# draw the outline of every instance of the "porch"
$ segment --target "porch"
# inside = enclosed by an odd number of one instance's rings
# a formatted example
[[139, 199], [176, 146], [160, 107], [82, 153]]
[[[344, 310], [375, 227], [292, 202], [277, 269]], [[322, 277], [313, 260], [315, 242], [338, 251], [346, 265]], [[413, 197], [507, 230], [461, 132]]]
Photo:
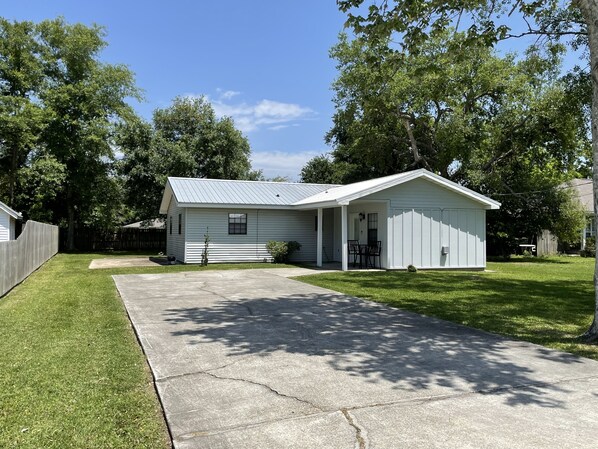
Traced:
[[321, 208], [315, 209], [316, 215], [316, 267], [334, 267], [343, 271], [388, 268], [388, 228], [389, 206], [388, 201], [357, 201], [334, 208]]

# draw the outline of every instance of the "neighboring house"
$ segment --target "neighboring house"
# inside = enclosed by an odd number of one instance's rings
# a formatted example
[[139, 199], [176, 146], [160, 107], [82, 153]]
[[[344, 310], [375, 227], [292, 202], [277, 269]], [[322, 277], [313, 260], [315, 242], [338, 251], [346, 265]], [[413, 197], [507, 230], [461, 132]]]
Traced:
[[[594, 214], [594, 207], [593, 184], [592, 179], [572, 179], [559, 187], [571, 189], [573, 197], [578, 199], [586, 213], [586, 225], [580, 231], [580, 250], [585, 249], [587, 239], [591, 237], [596, 237], [596, 222]], [[544, 230], [541, 234], [537, 236], [537, 256], [558, 254], [559, 249], [559, 242], [557, 237], [547, 230]]]
[[567, 183], [571, 188], [574, 195], [579, 201], [586, 213], [587, 218], [585, 227], [581, 231], [581, 249], [585, 248], [587, 238], [596, 236], [596, 222], [594, 214], [594, 208], [593, 183], [591, 179], [573, 179]]
[[22, 219], [22, 215], [9, 207], [5, 203], [0, 202], [0, 242], [4, 241], [15, 240], [15, 235], [16, 221]]
[[162, 218], [156, 218], [154, 219], [144, 220], [132, 223], [123, 226], [121, 227], [129, 229], [131, 228], [154, 229], [165, 229], [165, 220]]
[[421, 268], [466, 268], [483, 269], [486, 264], [486, 210], [499, 209], [500, 203], [430, 172], [422, 169], [342, 186], [333, 185], [179, 178], [168, 178], [160, 209], [160, 214], [167, 214], [167, 253], [186, 263], [200, 263], [204, 247], [204, 235], [210, 238], [208, 257], [210, 262], [244, 262], [270, 260], [265, 244], [270, 240], [299, 242], [302, 246], [291, 260], [297, 261], [314, 261], [320, 266], [323, 261], [338, 261], [346, 271], [349, 261], [348, 239], [361, 242], [380, 241], [382, 246], [381, 266], [390, 269], [403, 269], [411, 265]]

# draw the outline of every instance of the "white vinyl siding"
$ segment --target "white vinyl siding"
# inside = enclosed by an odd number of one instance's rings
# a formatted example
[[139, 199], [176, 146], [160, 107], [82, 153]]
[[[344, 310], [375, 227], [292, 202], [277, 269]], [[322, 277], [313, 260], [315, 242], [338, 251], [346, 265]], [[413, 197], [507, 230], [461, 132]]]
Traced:
[[7, 213], [0, 209], [0, 242], [4, 241], [13, 240], [14, 238], [14, 223], [11, 223], [11, 218]]
[[[175, 199], [173, 198], [170, 204], [166, 221], [167, 245], [167, 255], [175, 256], [178, 261], [185, 262], [185, 209], [177, 207]], [[179, 235], [179, 214], [181, 219], [181, 232]]]
[[[270, 260], [271, 258], [265, 247], [268, 240], [284, 241], [296, 240], [302, 245], [301, 249], [294, 254], [291, 260], [296, 261], [315, 261], [317, 236], [315, 228], [315, 211], [310, 211], [226, 209], [213, 209], [189, 208], [187, 214], [186, 263], [199, 263], [204, 249], [204, 235], [208, 234], [210, 238], [208, 256], [209, 262], [248, 262]], [[247, 235], [228, 234], [228, 217], [230, 213], [240, 213], [247, 214]], [[325, 213], [323, 227], [324, 246], [331, 245], [333, 229], [331, 224], [332, 220], [332, 213]]]

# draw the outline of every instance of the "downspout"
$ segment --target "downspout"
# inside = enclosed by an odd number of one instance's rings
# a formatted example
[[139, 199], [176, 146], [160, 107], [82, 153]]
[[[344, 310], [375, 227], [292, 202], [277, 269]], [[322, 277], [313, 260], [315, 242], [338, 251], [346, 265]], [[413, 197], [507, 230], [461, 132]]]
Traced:
[[257, 209], [256, 212], [256, 239], [255, 248], [256, 260], [260, 261], [259, 260], [259, 211], [261, 210]]

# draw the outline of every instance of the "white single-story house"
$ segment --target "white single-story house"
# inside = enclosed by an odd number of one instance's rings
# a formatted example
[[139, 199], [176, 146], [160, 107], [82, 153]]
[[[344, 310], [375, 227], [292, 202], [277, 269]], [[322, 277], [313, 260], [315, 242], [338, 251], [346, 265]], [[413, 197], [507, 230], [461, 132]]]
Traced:
[[423, 169], [346, 185], [221, 180], [168, 177], [159, 212], [167, 215], [167, 254], [184, 263], [200, 263], [204, 249], [204, 235], [210, 235], [208, 258], [210, 262], [245, 262], [269, 260], [270, 256], [264, 247], [269, 240], [297, 241], [303, 246], [292, 256], [293, 261], [314, 261], [319, 267], [324, 262], [341, 262], [343, 270], [347, 270], [349, 263], [349, 240], [356, 240], [363, 244], [381, 242], [380, 266], [389, 269], [405, 269], [411, 264], [418, 268], [483, 269], [486, 265], [486, 211], [499, 208], [501, 203]]
[[591, 237], [596, 237], [596, 222], [594, 214], [594, 205], [593, 184], [592, 179], [573, 179], [567, 183], [572, 190], [573, 196], [577, 198], [586, 214], [586, 224], [581, 231], [581, 250], [585, 249], [587, 239]]
[[0, 242], [4, 241], [15, 240], [15, 233], [16, 221], [22, 219], [22, 215], [12, 209], [2, 202], [0, 202]]

